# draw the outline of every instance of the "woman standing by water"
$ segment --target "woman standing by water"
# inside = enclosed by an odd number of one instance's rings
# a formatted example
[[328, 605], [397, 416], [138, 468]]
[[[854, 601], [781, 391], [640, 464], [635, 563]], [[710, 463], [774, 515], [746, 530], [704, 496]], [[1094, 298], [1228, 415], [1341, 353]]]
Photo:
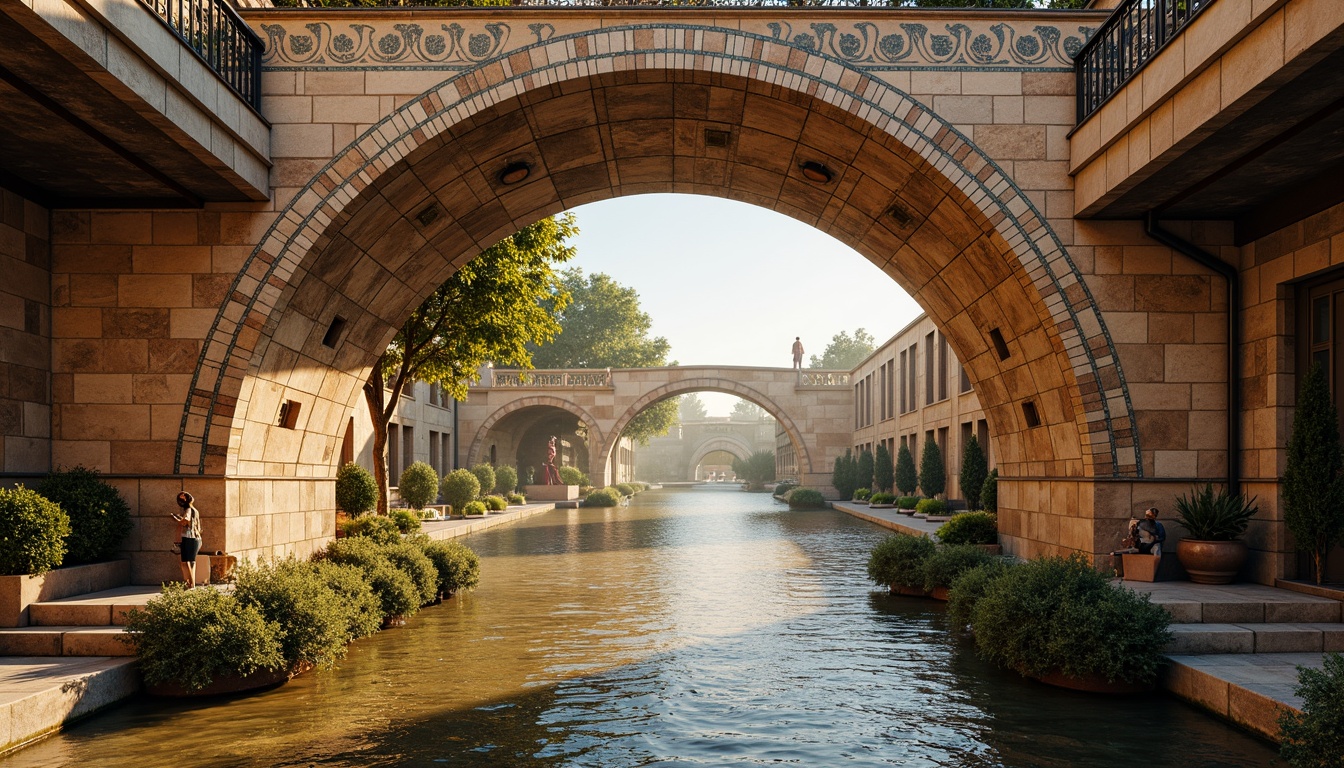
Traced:
[[195, 585], [196, 558], [201, 546], [201, 535], [200, 514], [193, 504], [194, 499], [189, 492], [181, 491], [175, 499], [182, 512], [173, 514], [173, 518], [180, 523], [180, 543], [182, 576], [189, 590]]

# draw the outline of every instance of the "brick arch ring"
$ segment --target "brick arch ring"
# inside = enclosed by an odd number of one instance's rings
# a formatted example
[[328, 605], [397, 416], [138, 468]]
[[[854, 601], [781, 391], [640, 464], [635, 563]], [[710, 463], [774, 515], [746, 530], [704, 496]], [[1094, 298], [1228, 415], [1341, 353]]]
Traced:
[[734, 395], [759, 406], [773, 417], [788, 436], [794, 447], [797, 455], [799, 469], [809, 473], [813, 472], [812, 455], [800, 429], [790, 414], [764, 394], [753, 388], [732, 380], [712, 378], [694, 378], [664, 384], [642, 395], [619, 416], [608, 434], [608, 438], [598, 454], [590, 454], [590, 464], [594, 467], [605, 466], [616, 447], [617, 442], [625, 427], [641, 412], [658, 402], [667, 398], [695, 392], [711, 391]]
[[856, 115], [905, 144], [939, 171], [975, 204], [1007, 242], [1050, 313], [1075, 379], [1082, 416], [1082, 436], [1096, 465], [1108, 467], [1111, 476], [1143, 476], [1135, 414], [1114, 343], [1086, 282], [1041, 212], [1003, 170], [959, 131], [906, 93], [835, 58], [790, 43], [739, 30], [683, 24], [615, 26], [550, 38], [454, 75], [375, 124], [331, 160], [288, 203], [239, 272], [206, 338], [189, 391], [180, 428], [174, 467], [179, 474], [226, 470], [241, 441], [249, 378], [283, 311], [285, 293], [325, 228], [381, 174], [461, 120], [533, 89], [620, 70], [697, 70], [733, 75], [803, 93]]
[[475, 466], [483, 461], [490, 432], [496, 424], [510, 415], [531, 407], [554, 407], [565, 411], [577, 417], [589, 429], [589, 444], [605, 445], [606, 438], [596, 421], [584, 408], [562, 398], [542, 395], [524, 398], [510, 403], [492, 413], [478, 429], [469, 449], [467, 467]]

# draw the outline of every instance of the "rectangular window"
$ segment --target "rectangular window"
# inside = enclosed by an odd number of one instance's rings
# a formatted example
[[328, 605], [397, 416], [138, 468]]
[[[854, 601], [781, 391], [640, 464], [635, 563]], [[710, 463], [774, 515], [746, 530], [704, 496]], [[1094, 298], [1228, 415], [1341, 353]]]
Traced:
[[414, 427], [405, 424], [402, 428], [402, 471], [415, 461]]
[[865, 378], [865, 426], [873, 424], [873, 405], [872, 390], [873, 378], [871, 374]]
[[439, 432], [431, 430], [428, 434], [429, 438], [429, 465], [440, 475], [444, 474], [440, 461], [440, 457]]
[[938, 397], [939, 401], [948, 399], [948, 354], [949, 348], [945, 337], [940, 331], [938, 334]]
[[894, 395], [895, 391], [896, 362], [894, 358], [888, 362], [888, 384], [886, 394], [889, 415], [893, 417], [896, 415], [895, 406], [895, 399]]
[[899, 373], [900, 381], [899, 390], [900, 413], [904, 413], [908, 412], [907, 373], [907, 351], [901, 351], [899, 357]]
[[441, 476], [446, 475], [453, 467], [453, 458], [451, 454], [451, 436], [448, 432], [440, 434], [441, 446], [440, 453], [443, 464], [440, 471]]
[[959, 392], [963, 394], [971, 391], [972, 387], [967, 371], [964, 364], [959, 365], [960, 373], [960, 387]]
[[885, 420], [888, 418], [887, 405], [885, 397], [885, 393], [887, 386], [887, 377], [888, 371], [885, 363], [880, 366], [879, 373], [879, 385], [880, 419]]
[[912, 344], [909, 349], [909, 369], [908, 373], [909, 381], [909, 398], [908, 411], [914, 411], [919, 408], [917, 384], [918, 350], [918, 344]]
[[386, 447], [389, 484], [395, 484], [400, 475], [400, 438], [399, 425], [395, 423], [389, 423], [387, 430], [387, 442]]
[[925, 401], [927, 405], [936, 402], [935, 377], [935, 333], [931, 332], [925, 336]]
[[979, 419], [976, 425], [977, 439], [985, 456], [987, 466], [992, 466], [990, 451], [990, 443], [987, 422], [985, 419]]

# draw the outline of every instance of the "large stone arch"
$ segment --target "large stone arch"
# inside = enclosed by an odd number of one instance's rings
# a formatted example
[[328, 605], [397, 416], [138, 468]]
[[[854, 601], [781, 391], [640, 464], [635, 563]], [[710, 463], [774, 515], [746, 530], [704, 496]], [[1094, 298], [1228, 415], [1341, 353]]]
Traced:
[[[799, 218], [851, 244], [905, 287], [941, 325], [987, 404], [1004, 474], [1129, 478], [1143, 474], [1132, 408], [1114, 345], [1086, 284], [1044, 216], [999, 166], [942, 118], [900, 90], [821, 53], [749, 33], [668, 23], [592, 30], [546, 40], [452, 77], [386, 116], [331, 160], [291, 199], [239, 272], [203, 346], [180, 429], [175, 468], [186, 473], [317, 475], [333, 472], [338, 424], [358, 396], [358, 383], [400, 322], [421, 297], [487, 245], [535, 219], [584, 202], [647, 191], [701, 192], [754, 202]], [[274, 410], [292, 393], [315, 400], [295, 431], [274, 426]], [[516, 187], [504, 187], [494, 174], [512, 158], [533, 162], [537, 173]], [[568, 168], [566, 158], [585, 158], [582, 132], [593, 126], [601, 161]], [[716, 126], [730, 135], [722, 154], [711, 150], [699, 131]], [[320, 343], [337, 314], [347, 320], [347, 329], [333, 349]], [[826, 183], [808, 181], [800, 166], [808, 160], [826, 167]], [[996, 350], [987, 330], [1000, 329], [1005, 342]], [[653, 116], [622, 113], [632, 104]]]
[[708, 454], [720, 451], [729, 453], [740, 459], [745, 460], [754, 452], [754, 448], [741, 438], [733, 435], [717, 435], [704, 441], [695, 448], [686, 467], [686, 479], [694, 479], [694, 470]]
[[531, 408], [550, 407], [565, 411], [575, 416], [587, 426], [590, 444], [605, 445], [606, 437], [599, 423], [588, 410], [567, 399], [546, 395], [535, 395], [511, 402], [501, 407], [484, 420], [478, 428], [469, 448], [466, 466], [471, 467], [483, 462], [492, 429], [502, 421], [512, 415]]
[[803, 438], [803, 431], [793, 414], [758, 389], [730, 379], [699, 377], [692, 377], [660, 385], [643, 394], [616, 416], [613, 425], [607, 432], [608, 437], [605, 443], [589, 442], [601, 447], [590, 456], [590, 478], [606, 477], [606, 470], [621, 434], [634, 418], [649, 407], [665, 399], [695, 392], [716, 392], [733, 395], [759, 406], [775, 419], [794, 446], [800, 470], [803, 474], [812, 474], [816, 471], [813, 466], [815, 453], [811, 447], [811, 442]]

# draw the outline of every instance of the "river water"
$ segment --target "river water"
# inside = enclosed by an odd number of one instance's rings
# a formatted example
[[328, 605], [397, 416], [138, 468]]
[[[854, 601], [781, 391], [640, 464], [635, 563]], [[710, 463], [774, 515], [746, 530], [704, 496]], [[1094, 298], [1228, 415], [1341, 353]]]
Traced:
[[941, 603], [875, 592], [863, 575], [868, 551], [886, 532], [838, 512], [790, 512], [768, 497], [723, 486], [642, 493], [631, 506], [612, 510], [559, 510], [474, 535], [466, 541], [483, 556], [481, 587], [413, 617], [408, 626], [356, 642], [338, 670], [304, 676], [278, 689], [242, 698], [181, 703], [140, 697], [7, 758], [0, 766], [485, 766], [854, 766], [1181, 766], [1269, 766], [1272, 748], [1165, 695], [1107, 698], [1049, 688], [982, 664], [971, 646], [949, 633]]

